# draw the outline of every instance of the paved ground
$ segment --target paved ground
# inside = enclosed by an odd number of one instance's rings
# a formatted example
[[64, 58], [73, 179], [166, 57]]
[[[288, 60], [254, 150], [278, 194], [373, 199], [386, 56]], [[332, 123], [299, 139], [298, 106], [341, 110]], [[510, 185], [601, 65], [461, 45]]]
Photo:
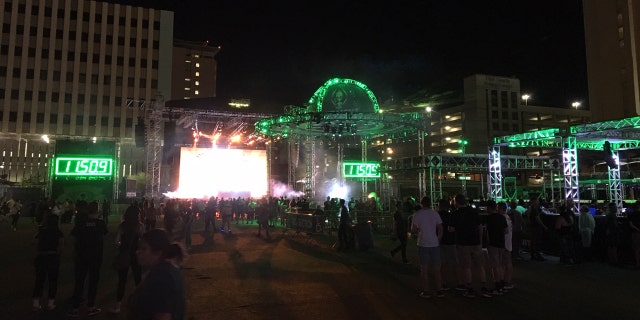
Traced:
[[[589, 263], [568, 267], [560, 265], [552, 258], [545, 262], [522, 261], [515, 264], [515, 288], [505, 295], [491, 298], [464, 299], [458, 292], [450, 292], [445, 298], [428, 300], [418, 297], [416, 246], [412, 241], [409, 248], [411, 264], [403, 265], [399, 257], [391, 258], [388, 251], [396, 244], [386, 236], [376, 235], [374, 249], [364, 252], [339, 253], [331, 248], [336, 235], [308, 235], [275, 229], [271, 240], [255, 237], [256, 225], [240, 225], [235, 228], [233, 237], [223, 237], [217, 232], [214, 242], [205, 244], [200, 234], [194, 232], [194, 247], [184, 270], [188, 303], [187, 319], [466, 319], [640, 319], [640, 306], [637, 299], [640, 272], [629, 268], [612, 267], [601, 263]], [[18, 231], [11, 231], [6, 223], [0, 223], [0, 251], [3, 257], [0, 261], [0, 301], [1, 319], [64, 319], [72, 291], [72, 242], [67, 243], [62, 261], [58, 308], [50, 312], [34, 313], [30, 309], [33, 278], [32, 258], [35, 249], [31, 241], [35, 228], [28, 219], [22, 219]], [[109, 234], [99, 290], [98, 304], [107, 308], [114, 300], [117, 277], [108, 262], [116, 252]], [[93, 319], [125, 319], [103, 313]], [[62, 230], [67, 234], [71, 226], [65, 225]], [[196, 232], [203, 228], [199, 225]]]

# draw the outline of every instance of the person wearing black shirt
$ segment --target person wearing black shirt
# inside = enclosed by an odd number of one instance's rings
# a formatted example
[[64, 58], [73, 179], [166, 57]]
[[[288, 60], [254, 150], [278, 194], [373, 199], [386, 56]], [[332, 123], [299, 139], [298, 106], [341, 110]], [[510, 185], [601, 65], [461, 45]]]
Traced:
[[339, 207], [340, 211], [339, 212], [340, 218], [340, 222], [338, 232], [338, 237], [341, 251], [342, 250], [352, 249], [352, 244], [348, 233], [351, 227], [351, 219], [348, 208], [345, 204], [345, 200], [340, 198]]
[[628, 219], [629, 219], [629, 226], [631, 230], [632, 245], [636, 264], [635, 267], [640, 269], [640, 207], [637, 201], [632, 206], [632, 212]]
[[402, 256], [403, 263], [407, 264], [408, 262], [406, 254], [406, 249], [408, 238], [407, 239], [408, 231], [408, 220], [404, 216], [402, 210], [402, 202], [397, 200], [396, 205], [396, 209], [393, 216], [394, 222], [394, 228], [396, 236], [400, 243], [397, 247], [390, 251], [391, 256], [394, 257], [397, 252], [400, 251]]
[[87, 217], [86, 221], [79, 220], [71, 232], [71, 235], [75, 237], [75, 280], [74, 291], [72, 301], [73, 308], [69, 313], [70, 317], [79, 317], [79, 307], [82, 300], [86, 278], [88, 273], [88, 290], [87, 299], [88, 315], [94, 315], [100, 313], [101, 309], [96, 307], [95, 303], [99, 278], [103, 255], [103, 238], [108, 232], [106, 225], [103, 221], [98, 219], [98, 203], [94, 201], [87, 205]]
[[47, 309], [51, 310], [55, 308], [55, 298], [57, 291], [57, 282], [59, 273], [60, 259], [60, 255], [64, 241], [64, 236], [58, 226], [58, 220], [56, 215], [48, 215], [44, 220], [43, 224], [39, 229], [35, 237], [37, 241], [37, 255], [35, 261], [36, 274], [35, 275], [35, 284], [33, 294], [33, 308], [37, 311], [42, 309], [40, 302], [43, 292], [44, 280], [48, 279], [49, 283], [48, 300]]
[[529, 224], [531, 232], [530, 246], [530, 250], [531, 260], [542, 261], [546, 260], [541, 254], [539, 250], [540, 245], [544, 236], [544, 232], [548, 230], [548, 227], [545, 226], [541, 218], [542, 212], [538, 198], [532, 198], [530, 201], [529, 207], [526, 213], [529, 220]]
[[445, 285], [448, 283], [452, 284], [455, 283], [457, 284], [456, 290], [466, 290], [460, 276], [460, 268], [455, 241], [455, 232], [450, 231], [448, 227], [452, 224], [453, 214], [450, 209], [450, 202], [446, 199], [440, 199], [438, 206], [438, 212], [442, 221], [443, 229], [443, 235], [440, 244], [442, 263], [441, 269], [442, 271], [444, 283], [443, 288], [451, 289]]
[[507, 233], [508, 229], [507, 221], [504, 215], [499, 213], [496, 202], [490, 199], [487, 203], [487, 224], [486, 226], [488, 238], [488, 244], [487, 249], [489, 258], [489, 262], [495, 282], [495, 287], [492, 293], [495, 294], [502, 294], [504, 291], [503, 285], [504, 279], [504, 262], [506, 252], [505, 247], [505, 234]]
[[455, 210], [451, 224], [448, 228], [450, 232], [455, 232], [455, 240], [462, 276], [466, 286], [466, 290], [463, 295], [469, 298], [475, 298], [475, 292], [472, 286], [472, 273], [479, 275], [479, 279], [482, 284], [480, 291], [483, 296], [489, 298], [491, 297], [489, 290], [485, 287], [486, 279], [485, 269], [483, 264], [481, 236], [483, 232], [483, 228], [478, 211], [474, 208], [468, 205], [466, 197], [459, 193], [455, 198]]

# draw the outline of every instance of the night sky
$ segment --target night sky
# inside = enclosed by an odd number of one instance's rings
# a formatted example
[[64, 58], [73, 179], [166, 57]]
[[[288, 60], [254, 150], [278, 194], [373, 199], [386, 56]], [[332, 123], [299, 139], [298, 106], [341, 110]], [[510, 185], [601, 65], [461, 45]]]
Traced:
[[182, 40], [206, 41], [223, 48], [218, 55], [218, 96], [224, 98], [250, 98], [254, 107], [278, 112], [285, 105], [302, 105], [327, 80], [333, 77], [351, 78], [365, 83], [376, 95], [379, 101], [403, 100], [421, 90], [430, 94], [453, 90], [462, 90], [463, 77], [477, 73], [520, 78], [522, 91], [532, 94], [531, 104], [547, 106], [569, 107], [571, 101], [580, 100], [588, 107], [584, 35], [581, 0], [508, 0], [366, 1], [243, 1], [181, 0], [175, 8], [175, 37]]

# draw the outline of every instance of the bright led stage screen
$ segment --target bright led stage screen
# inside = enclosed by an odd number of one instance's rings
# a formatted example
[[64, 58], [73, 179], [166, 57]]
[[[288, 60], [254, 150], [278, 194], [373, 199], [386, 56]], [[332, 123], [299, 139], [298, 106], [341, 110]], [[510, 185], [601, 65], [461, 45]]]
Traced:
[[266, 150], [221, 149], [209, 148], [194, 148], [182, 147], [180, 157], [179, 184], [178, 197], [187, 198], [199, 198], [211, 196], [226, 197], [252, 197], [257, 198], [267, 195], [268, 186]]

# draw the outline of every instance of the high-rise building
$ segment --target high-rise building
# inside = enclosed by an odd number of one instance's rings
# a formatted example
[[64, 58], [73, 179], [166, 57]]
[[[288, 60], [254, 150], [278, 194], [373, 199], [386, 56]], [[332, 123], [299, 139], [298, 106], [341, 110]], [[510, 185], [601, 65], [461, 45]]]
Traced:
[[199, 42], [195, 42], [180, 40], [175, 40], [173, 50], [172, 87], [171, 100], [216, 97], [216, 86], [217, 64], [215, 56], [221, 49], [217, 46], [210, 46], [208, 41]]
[[594, 121], [600, 121], [625, 118], [640, 115], [640, 58], [638, 54], [640, 43], [640, 0], [632, 0], [602, 1], [593, 0], [584, 0], [583, 4], [589, 97], [589, 103]]
[[151, 7], [138, 7], [110, 2], [77, 0], [0, 0], [0, 23], [2, 27], [0, 35], [0, 133], [2, 152], [2, 172], [8, 174], [10, 181], [19, 182], [32, 179], [35, 171], [40, 182], [46, 175], [46, 169], [41, 166], [51, 154], [51, 147], [41, 137], [46, 134], [53, 143], [60, 139], [88, 140], [93, 139], [117, 141], [120, 157], [118, 173], [122, 176], [145, 170], [145, 164], [134, 144], [135, 126], [138, 117], [143, 115], [142, 107], [171, 94], [171, 79], [173, 35], [173, 12]]
[[[488, 146], [492, 145], [494, 137], [567, 126], [589, 122], [591, 118], [589, 110], [535, 106], [523, 101], [520, 88], [520, 80], [516, 78], [476, 74], [464, 78], [464, 100], [460, 105], [444, 108], [434, 107], [431, 116], [431, 129], [426, 139], [425, 150], [429, 153], [469, 153], [484, 154], [488, 152]], [[528, 150], [533, 155], [540, 154], [541, 150]]]

